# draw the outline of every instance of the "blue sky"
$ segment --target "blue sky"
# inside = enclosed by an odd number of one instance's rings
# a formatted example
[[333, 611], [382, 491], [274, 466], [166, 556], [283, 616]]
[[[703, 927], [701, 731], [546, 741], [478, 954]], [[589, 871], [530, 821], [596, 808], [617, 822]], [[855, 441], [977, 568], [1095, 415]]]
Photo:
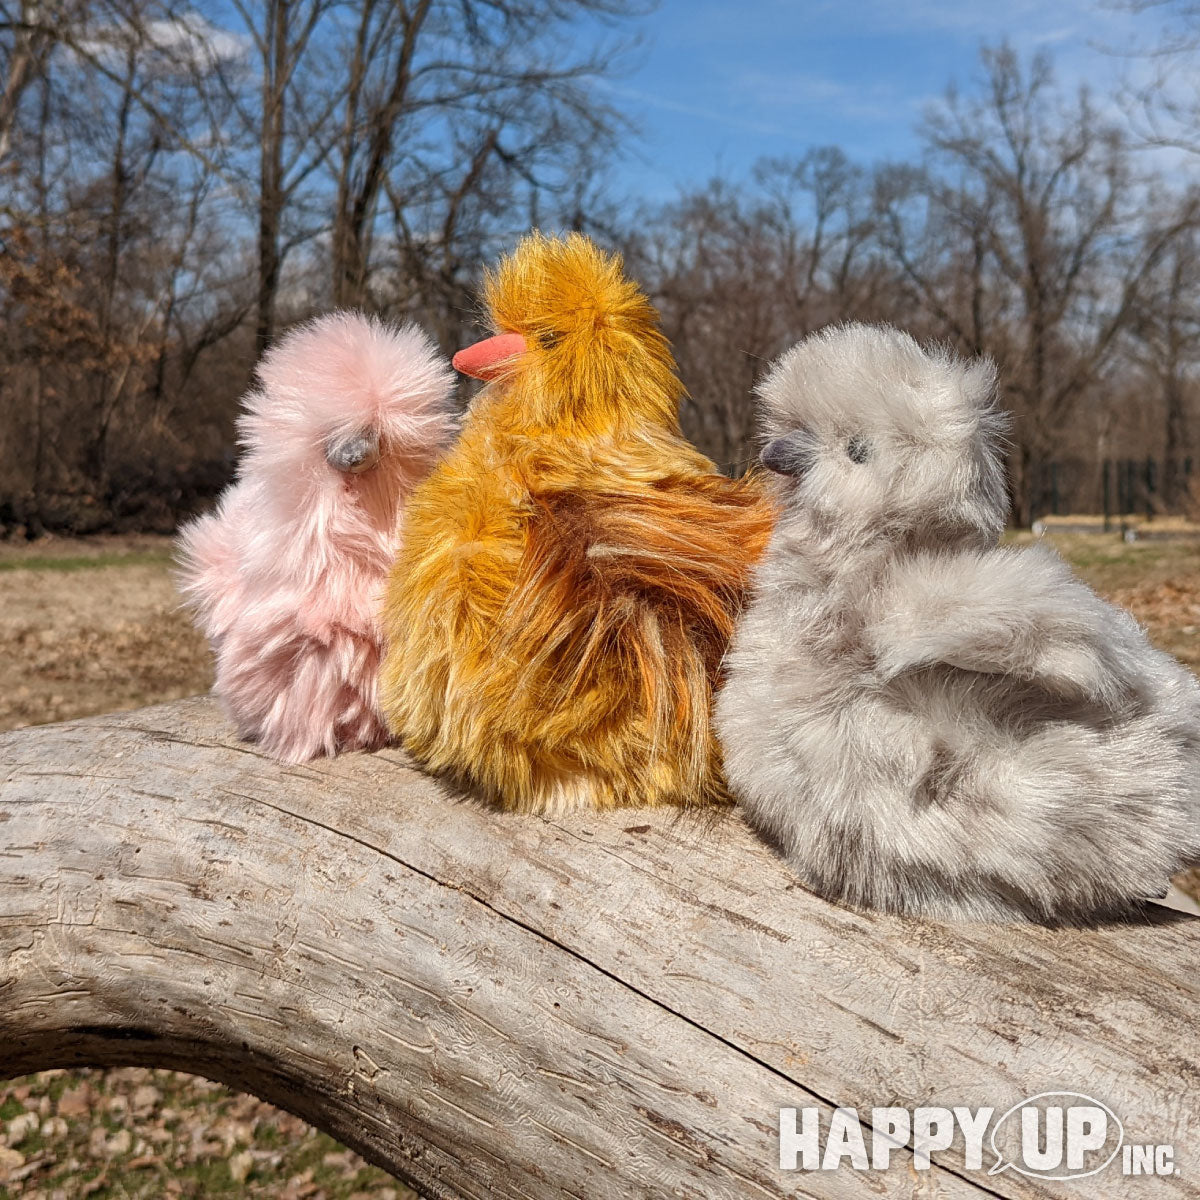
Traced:
[[914, 128], [925, 106], [942, 95], [951, 78], [970, 88], [981, 43], [1006, 38], [1022, 51], [1047, 50], [1054, 56], [1060, 81], [1073, 87], [1087, 80], [1098, 97], [1112, 95], [1127, 63], [1111, 49], [1152, 40], [1159, 14], [1135, 16], [1098, 0], [725, 0], [662, 0], [657, 11], [641, 23], [645, 41], [633, 57], [633, 69], [601, 85], [640, 123], [644, 136], [615, 175], [622, 189], [651, 198], [665, 198], [716, 173], [738, 176], [760, 155], [799, 155], [812, 145], [839, 144], [853, 157], [865, 161], [911, 154], [915, 146]]

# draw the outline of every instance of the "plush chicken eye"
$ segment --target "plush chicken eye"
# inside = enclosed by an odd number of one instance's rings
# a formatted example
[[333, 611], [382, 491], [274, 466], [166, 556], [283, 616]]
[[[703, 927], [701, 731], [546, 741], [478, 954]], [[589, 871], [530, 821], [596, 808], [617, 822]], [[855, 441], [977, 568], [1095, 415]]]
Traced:
[[856, 464], [864, 464], [870, 456], [870, 447], [868, 441], [862, 435], [855, 435], [849, 439], [846, 449], [847, 457]]
[[537, 340], [539, 345], [542, 349], [549, 350], [554, 348], [558, 345], [562, 338], [562, 334], [552, 331], [538, 333]]

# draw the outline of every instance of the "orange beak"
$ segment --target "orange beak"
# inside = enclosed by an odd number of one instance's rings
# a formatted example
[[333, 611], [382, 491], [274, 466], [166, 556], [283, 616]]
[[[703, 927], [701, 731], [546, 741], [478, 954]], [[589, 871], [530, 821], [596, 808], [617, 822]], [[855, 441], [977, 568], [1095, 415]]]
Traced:
[[476, 343], [456, 353], [451, 361], [454, 369], [466, 375], [486, 381], [498, 375], [509, 360], [525, 352], [527, 348], [525, 340], [520, 334], [507, 333], [491, 337]]

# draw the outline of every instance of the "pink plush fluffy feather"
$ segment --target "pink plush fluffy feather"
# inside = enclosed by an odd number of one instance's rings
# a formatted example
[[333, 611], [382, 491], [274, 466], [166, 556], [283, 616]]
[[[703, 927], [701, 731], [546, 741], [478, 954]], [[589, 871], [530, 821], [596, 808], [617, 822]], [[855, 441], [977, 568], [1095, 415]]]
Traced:
[[388, 739], [376, 702], [376, 680], [382, 649], [378, 602], [399, 544], [398, 526], [406, 497], [429, 470], [455, 430], [451, 406], [453, 375], [424, 334], [414, 327], [395, 328], [356, 313], [333, 313], [293, 330], [269, 351], [258, 366], [259, 387], [248, 393], [238, 427], [243, 451], [236, 482], [223, 494], [215, 511], [190, 522], [180, 533], [181, 589], [216, 656], [215, 690], [241, 733], [281, 760], [299, 762], [345, 749], [376, 748]]

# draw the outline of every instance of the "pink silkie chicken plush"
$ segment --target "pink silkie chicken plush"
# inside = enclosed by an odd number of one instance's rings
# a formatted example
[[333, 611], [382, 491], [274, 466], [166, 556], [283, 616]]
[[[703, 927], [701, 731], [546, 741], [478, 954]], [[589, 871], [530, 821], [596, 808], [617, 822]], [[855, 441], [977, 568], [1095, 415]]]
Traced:
[[427, 474], [456, 427], [451, 406], [453, 375], [424, 333], [412, 326], [397, 328], [358, 314], [337, 311], [293, 330], [267, 352], [257, 369], [259, 386], [248, 393], [238, 425], [243, 452], [236, 481], [223, 494], [215, 511], [188, 524], [180, 533], [181, 591], [216, 653], [215, 691], [243, 735], [278, 759], [296, 763], [343, 750], [377, 748], [389, 740], [376, 705], [376, 681], [381, 654], [380, 595], [399, 546], [399, 520], [409, 492]]

